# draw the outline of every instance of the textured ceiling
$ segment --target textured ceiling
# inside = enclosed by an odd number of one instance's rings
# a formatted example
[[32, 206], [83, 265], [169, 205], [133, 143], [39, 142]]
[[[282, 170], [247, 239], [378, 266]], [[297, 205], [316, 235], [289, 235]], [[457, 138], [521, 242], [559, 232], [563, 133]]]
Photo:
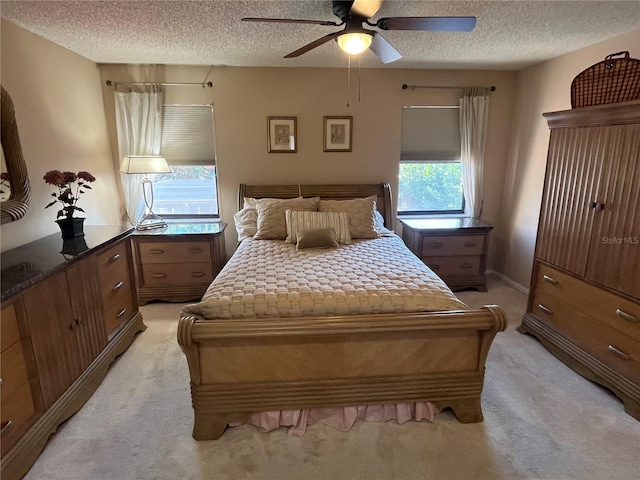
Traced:
[[[342, 27], [292, 24], [241, 23], [241, 17], [273, 17], [339, 21], [333, 14], [330, 1], [236, 1], [228, 0], [206, 1], [94, 1], [9, 1], [1, 0], [0, 13], [3, 18], [97, 63], [321, 67], [344, 67], [347, 59], [333, 40], [297, 58], [283, 59], [284, 55]], [[469, 33], [404, 31], [385, 31], [384, 36], [404, 57], [398, 61], [384, 66], [370, 51], [362, 55], [362, 67], [411, 68], [518, 69], [601, 41], [640, 27], [640, 1], [414, 1], [388, 0], [374, 17], [407, 16], [477, 16], [476, 29]]]

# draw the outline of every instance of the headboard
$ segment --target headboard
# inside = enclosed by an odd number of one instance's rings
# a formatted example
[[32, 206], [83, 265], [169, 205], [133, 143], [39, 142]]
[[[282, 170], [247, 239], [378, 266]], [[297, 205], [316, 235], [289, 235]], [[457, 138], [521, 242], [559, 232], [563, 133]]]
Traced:
[[308, 197], [318, 196], [324, 199], [341, 200], [366, 197], [376, 195], [377, 199], [376, 203], [377, 209], [383, 216], [385, 228], [393, 229], [391, 188], [387, 182], [375, 184], [364, 184], [294, 185], [258, 185], [240, 184], [238, 196], [238, 208], [242, 210], [245, 197], [260, 198], [294, 198], [299, 196]]

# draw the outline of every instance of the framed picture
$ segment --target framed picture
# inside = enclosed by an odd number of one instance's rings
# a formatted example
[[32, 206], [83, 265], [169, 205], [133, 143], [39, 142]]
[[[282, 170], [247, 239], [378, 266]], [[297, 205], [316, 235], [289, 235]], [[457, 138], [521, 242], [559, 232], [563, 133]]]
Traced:
[[352, 142], [353, 120], [352, 116], [334, 116], [336, 117], [324, 116], [324, 152], [350, 152], [352, 149]]
[[268, 153], [292, 153], [297, 152], [297, 117], [280, 117], [270, 116], [268, 119]]

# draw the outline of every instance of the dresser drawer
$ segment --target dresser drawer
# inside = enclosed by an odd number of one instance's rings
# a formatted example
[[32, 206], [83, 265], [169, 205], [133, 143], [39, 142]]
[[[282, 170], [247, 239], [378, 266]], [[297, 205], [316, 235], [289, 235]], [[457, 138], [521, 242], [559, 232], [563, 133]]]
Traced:
[[0, 321], [1, 323], [0, 335], [1, 351], [4, 351], [11, 346], [20, 340], [20, 335], [15, 307], [12, 303], [2, 309]]
[[588, 313], [592, 317], [639, 341], [640, 341], [640, 305], [629, 300], [604, 290], [543, 264], [538, 264], [536, 279], [536, 291], [549, 292], [564, 298], [576, 308]]
[[434, 256], [449, 256], [472, 255], [479, 255], [483, 253], [484, 249], [485, 235], [438, 235], [434, 236], [423, 236], [422, 241], [421, 256], [425, 257]]
[[201, 242], [195, 241], [193, 242], [139, 242], [138, 245], [140, 263], [144, 265], [150, 264], [187, 263], [211, 263], [211, 244], [208, 242]]
[[134, 301], [134, 293], [129, 285], [108, 292], [103, 295], [104, 313], [106, 332], [108, 336], [123, 323], [131, 319], [136, 312]]
[[482, 273], [480, 268], [481, 258], [478, 256], [447, 256], [443, 257], [427, 257], [422, 259], [437, 275], [444, 277], [451, 275], [475, 275]]
[[108, 291], [120, 282], [129, 282], [130, 274], [130, 257], [128, 243], [123, 241], [97, 255], [98, 263], [98, 268], [103, 294]]
[[28, 383], [23, 384], [6, 400], [3, 399], [0, 411], [1, 437], [2, 454], [6, 453], [20, 438], [22, 428], [26, 423], [32, 419], [36, 412], [34, 401], [31, 389], [31, 385]]
[[213, 266], [209, 263], [186, 263], [184, 264], [154, 264], [142, 266], [142, 273], [141, 286], [145, 287], [150, 286], [176, 286], [188, 284], [209, 284], [213, 279]]
[[587, 352], [617, 371], [632, 379], [636, 382], [640, 382], [640, 342], [626, 335], [591, 316], [583, 310], [577, 308], [566, 298], [547, 291], [535, 290], [533, 298], [532, 311], [539, 317], [550, 323], [556, 330]]

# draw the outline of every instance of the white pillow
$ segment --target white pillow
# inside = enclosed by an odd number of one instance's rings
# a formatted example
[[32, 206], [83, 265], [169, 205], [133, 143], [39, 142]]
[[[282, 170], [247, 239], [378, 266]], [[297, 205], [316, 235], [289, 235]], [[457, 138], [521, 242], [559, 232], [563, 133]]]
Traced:
[[390, 236], [394, 235], [394, 231], [387, 229], [384, 225], [384, 219], [381, 213], [376, 209], [375, 211], [374, 228], [380, 236]]
[[238, 233], [238, 241], [240, 242], [246, 238], [251, 238], [257, 233], [257, 212], [256, 208], [246, 207], [234, 214], [234, 221], [237, 233]]
[[318, 209], [321, 212], [345, 212], [348, 214], [350, 223], [350, 232], [351, 238], [377, 238], [380, 236], [378, 232], [374, 227], [375, 219], [374, 211], [376, 211], [376, 195], [364, 198], [358, 198], [346, 200], [321, 200]]
[[346, 244], [351, 243], [351, 239], [349, 225], [349, 218], [346, 212], [327, 212], [299, 211], [288, 209], [285, 212], [287, 234], [286, 241], [295, 244], [297, 243], [297, 233], [302, 230], [311, 230], [327, 228], [331, 228], [335, 230], [337, 243]]

